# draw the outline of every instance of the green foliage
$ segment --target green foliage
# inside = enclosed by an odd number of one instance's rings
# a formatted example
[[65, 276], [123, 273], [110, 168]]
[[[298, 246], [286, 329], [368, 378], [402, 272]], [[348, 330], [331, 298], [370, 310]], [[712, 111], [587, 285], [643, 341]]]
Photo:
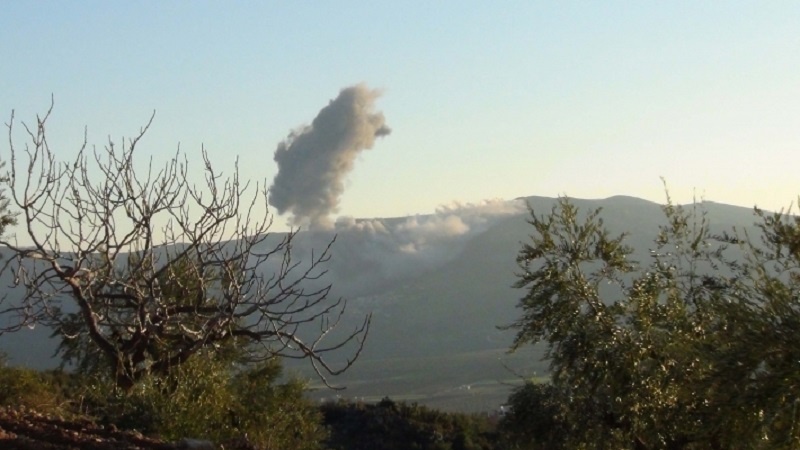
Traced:
[[201, 366], [192, 362], [167, 376], [147, 376], [129, 390], [120, 389], [103, 371], [84, 376], [84, 388], [81, 392], [83, 413], [95, 417], [102, 422], [115, 425], [125, 429], [136, 429], [147, 434], [158, 434], [169, 437], [181, 437], [192, 436], [203, 427], [208, 427], [206, 431], [201, 431], [204, 436], [209, 432], [219, 432], [219, 425], [226, 419], [225, 411], [219, 409], [231, 403], [226, 388], [230, 374], [216, 361], [211, 359]]
[[497, 446], [497, 436], [492, 425], [485, 416], [448, 413], [433, 410], [417, 404], [398, 403], [386, 398], [377, 404], [350, 403], [342, 402], [325, 404], [322, 408], [326, 424], [331, 428], [331, 435], [327, 446], [333, 450], [368, 450], [490, 450], [503, 448]]
[[551, 384], [538, 384], [531, 382], [527, 382], [522, 386], [515, 389], [509, 398], [508, 403], [510, 410], [500, 422], [498, 426], [505, 448], [524, 450], [565, 448], [569, 429], [566, 420], [566, 410], [563, 400], [566, 394]]
[[55, 382], [55, 377], [47, 373], [38, 372], [30, 369], [17, 367], [6, 367], [4, 356], [0, 356], [0, 406], [16, 408], [23, 407], [45, 412], [58, 413], [62, 412], [66, 402]]
[[277, 383], [282, 372], [277, 360], [273, 359], [237, 374], [230, 384], [235, 401], [229, 410], [238, 430], [245, 432], [251, 441], [256, 442], [265, 450], [280, 449], [312, 450], [321, 448], [320, 444], [328, 435], [322, 424], [322, 414], [311, 402], [303, 397], [306, 387], [305, 383], [293, 378], [282, 384]]
[[[16, 224], [16, 214], [9, 212], [10, 199], [6, 195], [5, 190], [0, 189], [0, 236], [4, 235], [6, 227]], [[0, 175], [0, 184], [8, 182], [8, 177], [4, 175]], [[0, 161], [0, 170], [5, 167], [5, 162]]]
[[322, 425], [320, 412], [303, 397], [306, 385], [296, 380], [280, 383], [281, 368], [276, 360], [270, 360], [257, 367], [238, 368], [228, 360], [202, 354], [166, 375], [151, 375], [141, 380], [130, 390], [119, 389], [106, 377], [94, 377], [89, 389], [85, 392], [85, 412], [103, 422], [127, 429], [136, 429], [147, 434], [155, 434], [169, 440], [176, 440], [186, 437], [199, 438], [222, 442], [245, 437], [260, 449], [285, 449], [308, 450], [320, 448], [320, 443], [327, 435]]
[[[530, 343], [546, 342], [552, 375], [552, 388], [525, 387], [511, 396], [514, 412], [507, 423], [520, 437], [529, 432], [544, 442], [553, 442], [548, 427], [563, 428], [564, 448], [700, 449], [705, 448], [790, 448], [798, 443], [797, 405], [800, 399], [800, 352], [794, 344], [800, 337], [800, 219], [757, 212], [763, 237], [755, 244], [747, 236], [713, 235], [702, 210], [696, 205], [690, 210], [668, 203], [663, 209], [666, 221], [656, 235], [648, 263], [641, 266], [629, 258], [633, 250], [624, 244], [625, 235], [612, 237], [604, 227], [599, 210], [584, 214], [564, 198], [548, 214], [540, 217], [532, 212], [530, 222], [536, 232], [518, 254], [521, 271], [516, 287], [528, 289], [521, 301], [522, 317], [512, 325], [518, 332], [513, 348]], [[555, 416], [537, 417], [533, 408], [555, 408]], [[526, 416], [543, 421], [525, 430], [522, 424]]]

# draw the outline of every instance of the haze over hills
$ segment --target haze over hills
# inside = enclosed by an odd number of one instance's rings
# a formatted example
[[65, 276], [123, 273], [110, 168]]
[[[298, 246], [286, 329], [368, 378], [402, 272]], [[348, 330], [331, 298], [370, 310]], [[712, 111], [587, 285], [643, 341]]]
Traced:
[[[508, 202], [496, 201], [440, 208], [435, 214], [387, 219], [339, 219], [331, 231], [300, 232], [294, 247], [297, 260], [308, 258], [312, 249], [321, 249], [336, 235], [327, 281], [334, 284], [333, 295], [348, 298], [348, 318], [354, 325], [368, 313], [373, 313], [372, 327], [364, 352], [354, 367], [331, 382], [349, 388], [339, 393], [320, 389], [311, 394], [319, 399], [339, 395], [377, 400], [385, 396], [415, 401], [447, 409], [470, 410], [491, 410], [503, 402], [518, 376], [546, 375], [547, 366], [541, 360], [542, 348], [528, 348], [510, 356], [506, 353], [515, 332], [496, 328], [511, 322], [519, 315], [515, 305], [524, 292], [514, 289], [517, 252], [530, 233], [526, 201], [538, 215], [549, 212], [557, 199], [541, 197], [529, 197]], [[663, 216], [659, 204], [631, 197], [617, 196], [602, 200], [572, 200], [583, 211], [603, 207], [601, 216], [612, 233], [630, 232], [627, 242], [635, 249], [634, 259], [645, 262]], [[51, 358], [56, 342], [48, 339], [49, 330], [38, 328], [0, 337], [0, 349], [8, 353], [12, 362], [39, 368], [54, 367], [58, 362]], [[706, 202], [701, 205], [714, 230], [751, 229], [755, 220], [750, 208]], [[316, 387], [307, 363], [287, 361], [287, 371], [309, 377]], [[7, 301], [13, 301], [19, 293], [7, 292]], [[10, 279], [0, 280], [8, 287]]]

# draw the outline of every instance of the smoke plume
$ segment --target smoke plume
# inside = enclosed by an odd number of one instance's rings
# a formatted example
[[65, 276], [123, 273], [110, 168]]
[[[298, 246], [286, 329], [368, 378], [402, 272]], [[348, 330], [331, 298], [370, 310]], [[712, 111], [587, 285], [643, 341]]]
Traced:
[[[441, 206], [432, 214], [405, 217], [358, 219], [347, 216], [337, 217], [333, 230], [306, 231], [298, 234], [293, 242], [292, 251], [298, 261], [308, 261], [316, 251], [326, 247], [335, 231], [336, 238], [330, 265], [326, 267], [328, 274], [319, 286], [332, 282], [335, 294], [353, 298], [381, 293], [384, 289], [427, 272], [431, 272], [457, 258], [472, 239], [507, 219], [515, 217], [524, 224], [526, 208], [524, 201], [516, 200], [508, 201], [495, 199], [476, 203], [457, 203]], [[264, 251], [271, 248], [283, 237], [280, 233], [271, 237], [277, 241], [265, 243]], [[281, 259], [277, 259], [271, 263], [267, 270], [280, 270]]]
[[351, 293], [379, 292], [383, 284], [415, 276], [434, 269], [457, 257], [471, 238], [487, 230], [505, 218], [513, 216], [521, 216], [526, 210], [524, 201], [487, 200], [479, 203], [456, 203], [439, 207], [434, 214], [391, 219], [357, 219], [350, 217], [339, 217], [335, 224], [337, 243], [331, 272], [337, 279], [336, 284]]
[[336, 212], [344, 187], [345, 176], [352, 170], [356, 158], [361, 151], [372, 148], [377, 137], [388, 135], [390, 131], [381, 112], [374, 112], [374, 102], [381, 93], [360, 84], [342, 90], [337, 97], [321, 110], [311, 124], [291, 133], [276, 149], [274, 159], [278, 165], [278, 172], [270, 189], [269, 203], [280, 213], [290, 212], [292, 225], [308, 225], [314, 229], [331, 228], [330, 214]]

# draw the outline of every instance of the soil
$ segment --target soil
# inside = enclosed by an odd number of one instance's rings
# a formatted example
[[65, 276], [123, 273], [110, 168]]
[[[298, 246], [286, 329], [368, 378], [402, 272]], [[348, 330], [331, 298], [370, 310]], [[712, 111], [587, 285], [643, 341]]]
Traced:
[[[107, 450], [172, 450], [196, 448], [211, 448], [207, 442], [205, 446], [194, 446], [195, 442], [187, 440], [175, 443], [166, 442], [143, 435], [135, 431], [125, 431], [116, 429], [113, 425], [108, 427], [96, 424], [87, 419], [68, 420], [58, 417], [50, 417], [36, 412], [23, 409], [18, 410], [0, 407], [0, 448], [8, 450], [70, 450], [74, 449]], [[219, 448], [244, 448], [236, 444]]]

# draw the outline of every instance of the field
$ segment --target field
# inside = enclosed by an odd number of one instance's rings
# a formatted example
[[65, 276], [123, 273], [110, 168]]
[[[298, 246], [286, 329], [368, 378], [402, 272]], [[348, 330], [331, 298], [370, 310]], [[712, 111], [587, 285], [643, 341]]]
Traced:
[[309, 396], [317, 401], [328, 401], [343, 398], [367, 402], [376, 402], [385, 397], [398, 401], [414, 402], [448, 411], [477, 412], [491, 412], [504, 403], [513, 387], [518, 386], [526, 379], [534, 378], [543, 379], [546, 371], [546, 366], [541, 360], [541, 349], [523, 349], [513, 354], [508, 354], [505, 349], [498, 349], [431, 357], [376, 359], [361, 359], [346, 373], [330, 381], [332, 385], [346, 387], [340, 391], [328, 389], [314, 375], [310, 368], [302, 365], [287, 366], [287, 374], [294, 375], [310, 380], [312, 389]]

